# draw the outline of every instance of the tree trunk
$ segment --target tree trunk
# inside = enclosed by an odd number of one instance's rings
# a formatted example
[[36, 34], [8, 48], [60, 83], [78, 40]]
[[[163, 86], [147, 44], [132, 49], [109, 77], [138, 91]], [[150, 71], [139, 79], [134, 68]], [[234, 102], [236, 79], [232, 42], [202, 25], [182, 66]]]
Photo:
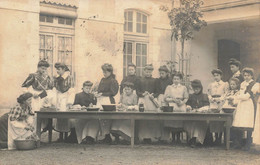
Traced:
[[185, 40], [183, 38], [181, 41], [181, 71], [183, 74], [184, 70], [184, 44]]

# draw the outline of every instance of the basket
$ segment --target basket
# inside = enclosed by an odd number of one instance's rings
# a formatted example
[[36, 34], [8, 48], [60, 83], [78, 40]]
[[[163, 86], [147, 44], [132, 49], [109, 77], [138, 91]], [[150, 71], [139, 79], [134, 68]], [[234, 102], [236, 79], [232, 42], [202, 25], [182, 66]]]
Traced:
[[223, 108], [222, 110], [226, 113], [233, 113], [235, 109], [236, 108], [231, 108], [233, 107], [229, 108]]
[[15, 139], [14, 142], [15, 145], [17, 150], [30, 150], [35, 149], [37, 144], [35, 140], [31, 139], [25, 139], [27, 140], [22, 139], [24, 140], [19, 139]]

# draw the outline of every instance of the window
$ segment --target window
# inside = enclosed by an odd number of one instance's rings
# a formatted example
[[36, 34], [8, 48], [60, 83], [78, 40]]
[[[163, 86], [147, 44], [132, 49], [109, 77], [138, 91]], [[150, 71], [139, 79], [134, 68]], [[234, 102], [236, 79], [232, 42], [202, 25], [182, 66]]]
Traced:
[[142, 76], [144, 67], [147, 63], [148, 51], [149, 36], [148, 35], [148, 15], [143, 12], [139, 11], [131, 10], [126, 10], [124, 13], [125, 22], [124, 27], [124, 42], [123, 47], [123, 77], [127, 76], [127, 65], [130, 63], [134, 63], [136, 66], [136, 72], [138, 76]]
[[40, 22], [42, 22], [53, 23], [53, 19], [54, 21], [53, 16], [40, 15], [40, 19], [39, 17]]
[[125, 77], [127, 74], [127, 66], [129, 63], [133, 63], [136, 64], [136, 72], [138, 76], [142, 76], [143, 74], [143, 69], [144, 67], [147, 63], [147, 51], [148, 53], [147, 45], [148, 45], [147, 43], [143, 43], [131, 41], [126, 41], [124, 42], [123, 59], [123, 76]]
[[143, 34], [147, 34], [147, 14], [138, 11], [128, 10], [130, 11], [125, 11], [124, 14], [125, 21], [124, 26], [124, 31], [127, 32], [131, 32]]
[[48, 61], [50, 65], [49, 69], [49, 73], [52, 77], [53, 76], [57, 75], [55, 70], [54, 65], [57, 62], [62, 62], [66, 64], [70, 70], [72, 78], [72, 84], [74, 87], [75, 83], [75, 78], [74, 80], [75, 75], [73, 65], [73, 56], [74, 50], [73, 52], [74, 43], [73, 45], [74, 37], [74, 20], [69, 18], [64, 18], [52, 16], [48, 16], [48, 17], [52, 18], [53, 22], [50, 26], [50, 24], [46, 24], [47, 16], [42, 15], [40, 15], [40, 30], [39, 39], [40, 37], [39, 46], [39, 56], [40, 60], [44, 60]]

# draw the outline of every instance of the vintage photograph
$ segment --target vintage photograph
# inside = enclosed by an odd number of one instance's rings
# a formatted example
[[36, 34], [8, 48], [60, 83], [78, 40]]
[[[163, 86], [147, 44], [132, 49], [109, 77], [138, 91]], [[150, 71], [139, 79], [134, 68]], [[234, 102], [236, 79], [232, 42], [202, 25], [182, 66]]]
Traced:
[[0, 165], [45, 165], [104, 164], [119, 165], [123, 164], [194, 165], [214, 164], [225, 165], [256, 165], [260, 164], [260, 4], [260, 0], [0, 0]]

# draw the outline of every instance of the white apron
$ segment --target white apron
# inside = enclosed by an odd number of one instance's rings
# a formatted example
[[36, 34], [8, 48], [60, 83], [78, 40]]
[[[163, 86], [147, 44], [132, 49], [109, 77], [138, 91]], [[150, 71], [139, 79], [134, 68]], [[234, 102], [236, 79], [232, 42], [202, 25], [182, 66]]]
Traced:
[[198, 142], [202, 144], [203, 144], [206, 134], [207, 128], [208, 128], [208, 124], [204, 121], [188, 121], [184, 123], [184, 129], [187, 133], [189, 138], [190, 139], [194, 137], [195, 137]]
[[[27, 130], [23, 129], [28, 125], [24, 122], [26, 121], [10, 121], [10, 118], [8, 118], [8, 148], [9, 150], [16, 149], [16, 147], [14, 143], [14, 140], [18, 138], [25, 139], [30, 136], [34, 133], [36, 133], [36, 129], [34, 129], [34, 131]], [[34, 126], [36, 125], [34, 116], [29, 116], [27, 120], [28, 123]]]
[[[160, 139], [162, 134], [161, 125], [160, 121], [147, 120], [143, 120], [139, 122], [138, 127], [138, 136], [140, 140], [142, 140], [146, 138], [153, 140], [151, 141], [155, 141], [159, 139]], [[157, 112], [158, 110], [158, 109], [150, 99], [148, 95], [142, 98], [139, 98], [139, 104], [142, 103], [144, 104], [144, 114], [147, 110], [148, 112], [150, 111]]]
[[[104, 136], [107, 134], [111, 133], [110, 132], [112, 121], [113, 120], [98, 120], [100, 121], [101, 135]], [[101, 96], [97, 98], [97, 108], [98, 106], [101, 110], [103, 109], [102, 106], [103, 105], [111, 104], [110, 99], [110, 98], [105, 96]]]

